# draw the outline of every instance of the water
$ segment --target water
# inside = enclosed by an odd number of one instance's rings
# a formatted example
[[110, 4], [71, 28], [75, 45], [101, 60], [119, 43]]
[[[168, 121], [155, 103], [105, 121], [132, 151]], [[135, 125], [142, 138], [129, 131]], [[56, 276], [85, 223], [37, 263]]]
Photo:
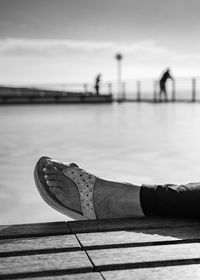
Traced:
[[140, 104], [130, 103], [116, 104], [109, 105], [68, 105], [0, 106], [0, 198], [0, 224], [9, 224], [68, 220], [68, 217], [56, 212], [43, 202], [36, 189], [33, 179], [33, 171], [35, 163], [41, 155], [47, 155], [62, 161], [75, 162], [87, 170], [101, 177], [114, 180], [126, 181], [136, 183], [182, 183], [199, 181], [200, 169], [200, 104]]

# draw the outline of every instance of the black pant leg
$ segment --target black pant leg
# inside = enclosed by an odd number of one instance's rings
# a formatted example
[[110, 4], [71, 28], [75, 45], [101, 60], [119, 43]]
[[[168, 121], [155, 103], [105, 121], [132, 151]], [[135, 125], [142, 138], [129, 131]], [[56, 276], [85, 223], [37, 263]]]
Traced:
[[146, 216], [172, 216], [188, 218], [200, 218], [200, 183], [191, 183], [184, 185], [175, 185], [171, 184], [159, 185], [143, 185], [141, 189], [140, 196], [141, 204], [143, 211]]

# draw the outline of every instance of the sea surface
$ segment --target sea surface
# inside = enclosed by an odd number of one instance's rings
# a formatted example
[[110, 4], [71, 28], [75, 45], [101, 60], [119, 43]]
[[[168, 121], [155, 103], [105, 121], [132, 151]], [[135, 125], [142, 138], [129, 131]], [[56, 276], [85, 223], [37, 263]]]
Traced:
[[157, 104], [145, 103], [113, 103], [115, 104], [79, 105], [34, 105], [0, 106], [0, 224], [9, 224], [58, 221], [69, 220], [69, 218], [50, 208], [41, 198], [35, 186], [33, 178], [33, 170], [39, 156], [46, 155], [61, 161], [76, 162], [83, 168], [100, 177], [117, 181], [123, 181], [141, 184], [146, 183], [183, 183], [200, 181], [200, 104], [184, 103], [161, 103]]

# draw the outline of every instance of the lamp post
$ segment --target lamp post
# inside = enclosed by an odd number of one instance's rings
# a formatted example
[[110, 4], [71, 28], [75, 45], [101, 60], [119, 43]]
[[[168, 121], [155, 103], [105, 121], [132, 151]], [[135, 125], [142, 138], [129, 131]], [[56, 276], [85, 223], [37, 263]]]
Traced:
[[122, 85], [121, 76], [122, 75], [121, 66], [121, 61], [123, 57], [122, 54], [118, 53], [117, 53], [115, 57], [117, 61], [117, 83], [118, 87], [117, 85], [118, 96], [118, 100], [119, 100], [121, 91], [122, 91], [122, 87], [121, 89]]

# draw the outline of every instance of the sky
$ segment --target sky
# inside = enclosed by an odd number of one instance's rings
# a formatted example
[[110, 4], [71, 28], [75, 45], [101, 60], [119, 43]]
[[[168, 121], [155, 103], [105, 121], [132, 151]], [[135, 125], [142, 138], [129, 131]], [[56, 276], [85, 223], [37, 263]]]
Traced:
[[102, 73], [103, 81], [114, 81], [117, 77], [117, 64], [115, 56], [118, 52], [123, 55], [122, 64], [122, 76], [123, 80], [138, 79], [157, 79], [165, 68], [170, 67], [172, 74], [176, 77], [185, 77], [200, 76], [200, 0], [100, 0], [0, 0], [0, 84], [35, 84], [58, 83], [73, 83], [92, 82], [97, 73]]

